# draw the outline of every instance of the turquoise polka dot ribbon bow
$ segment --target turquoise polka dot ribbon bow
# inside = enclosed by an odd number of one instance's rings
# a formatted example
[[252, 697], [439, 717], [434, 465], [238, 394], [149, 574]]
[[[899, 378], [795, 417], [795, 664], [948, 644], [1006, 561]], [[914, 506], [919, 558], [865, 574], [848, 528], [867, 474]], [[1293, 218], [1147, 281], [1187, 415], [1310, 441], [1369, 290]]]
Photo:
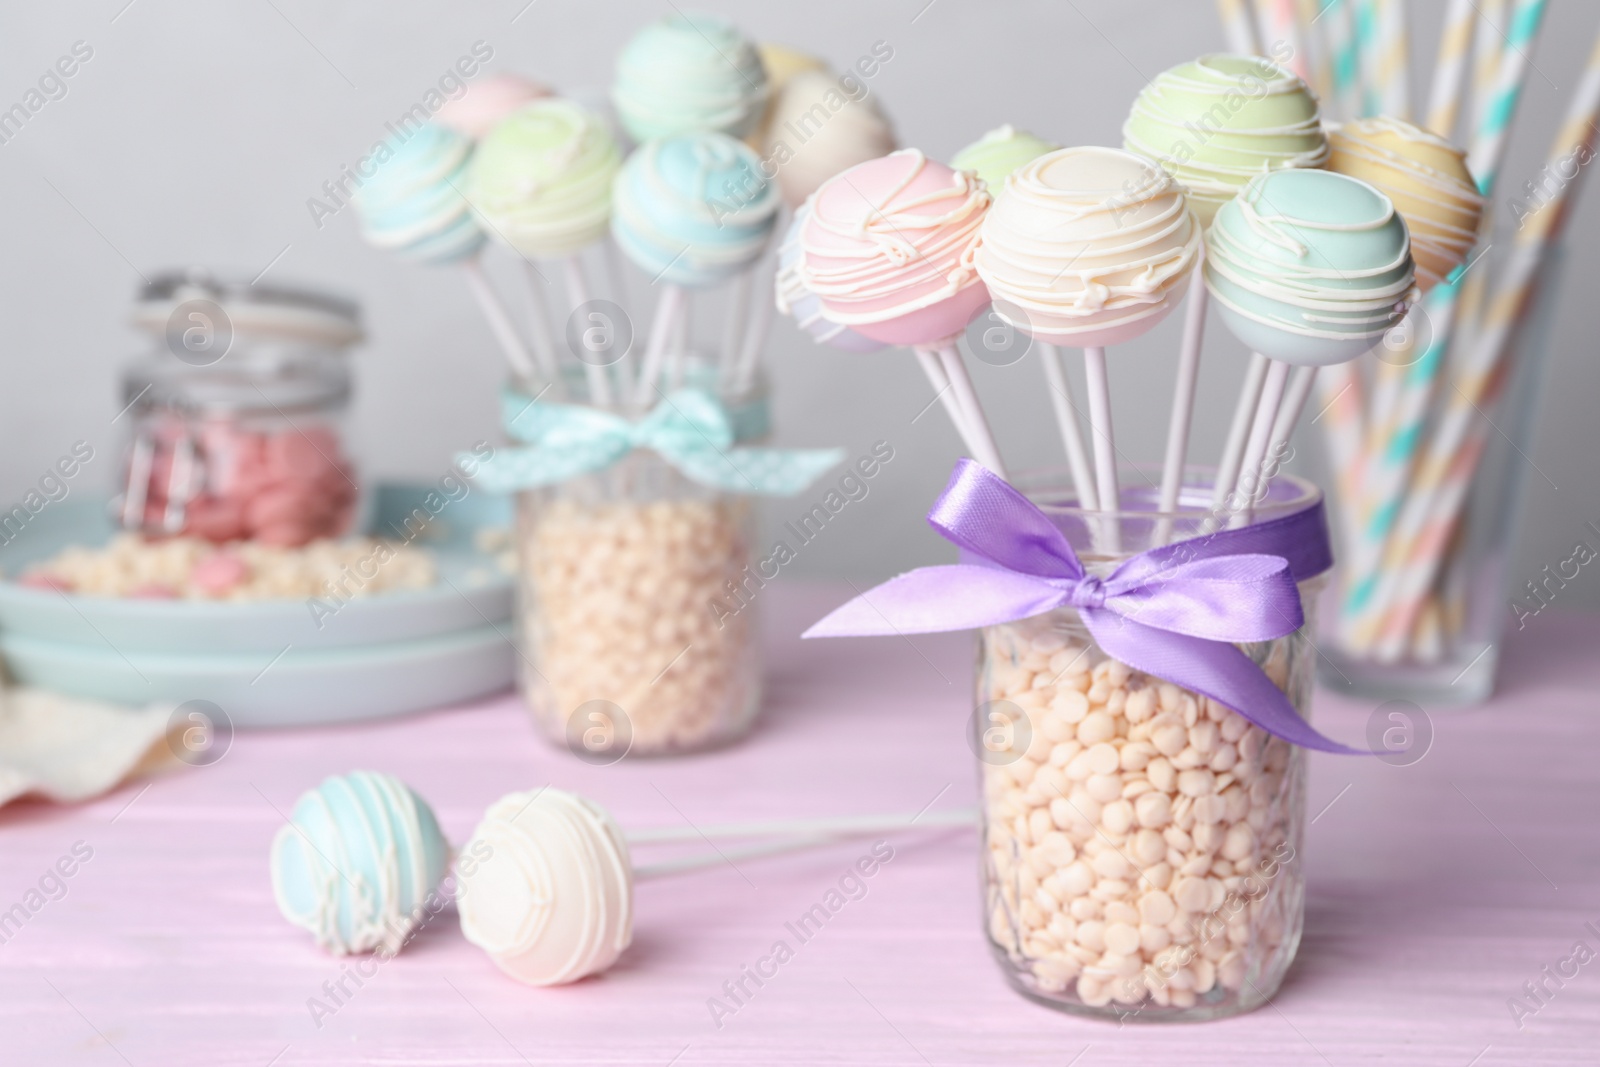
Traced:
[[509, 435], [529, 447], [503, 449], [480, 463], [472, 481], [490, 492], [509, 492], [552, 485], [612, 466], [636, 449], [652, 450], [693, 482], [725, 492], [783, 496], [798, 493], [846, 457], [843, 449], [812, 449], [798, 450], [734, 447], [735, 435], [727, 413], [717, 398], [702, 389], [684, 388], [665, 396], [650, 413], [636, 421], [590, 407], [529, 401], [511, 392], [502, 396], [503, 423]]

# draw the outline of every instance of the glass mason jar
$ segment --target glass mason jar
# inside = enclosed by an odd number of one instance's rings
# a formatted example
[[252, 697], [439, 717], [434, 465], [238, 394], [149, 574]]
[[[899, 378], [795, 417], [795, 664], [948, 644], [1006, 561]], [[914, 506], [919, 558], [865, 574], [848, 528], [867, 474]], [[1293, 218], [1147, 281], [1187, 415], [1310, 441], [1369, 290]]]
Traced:
[[[1034, 1000], [1080, 1015], [1157, 1020], [1204, 1020], [1249, 1011], [1276, 991], [1297, 949], [1303, 925], [1304, 875], [1300, 858], [1306, 797], [1306, 754], [1211, 699], [1130, 667], [1100, 650], [1074, 608], [982, 630], [977, 654], [974, 750], [979, 754], [984, 814], [983, 887], [986, 930], [996, 959], [1013, 987]], [[1120, 553], [1095, 550], [1109, 518], [1080, 510], [1046, 478], [1019, 483], [1067, 535], [1089, 572], [1103, 577], [1125, 558], [1160, 543], [1154, 510], [1119, 513]], [[1240, 646], [1304, 716], [1313, 682], [1314, 656], [1304, 629], [1276, 640]], [[1303, 480], [1279, 477], [1253, 515], [1258, 523], [1313, 506], [1321, 494]], [[1185, 489], [1172, 540], [1194, 537], [1208, 530], [1210, 487], [1199, 479]], [[1318, 579], [1300, 585], [1308, 618]]]
[[[711, 489], [689, 480], [655, 453], [641, 450], [603, 471], [517, 494], [516, 520], [520, 578], [519, 687], [535, 721], [549, 739], [591, 763], [612, 763], [627, 755], [681, 754], [718, 746], [744, 735], [760, 707], [762, 672], [758, 622], [761, 580], [754, 567], [758, 517], [754, 497]], [[722, 397], [740, 444], [748, 444], [767, 436], [766, 393], [760, 382], [744, 395]], [[684, 371], [687, 382], [710, 385], [713, 379], [692, 365]], [[569, 395], [582, 396], [580, 383], [569, 381]]]
[[217, 542], [252, 540], [292, 547], [357, 529], [360, 495], [345, 426], [352, 386], [347, 348], [361, 337], [357, 305], [318, 291], [255, 285], [193, 269], [159, 275], [142, 289], [134, 321], [152, 335], [153, 347], [125, 370], [121, 382], [127, 431], [123, 485], [111, 508], [116, 523], [149, 536], [191, 535]]

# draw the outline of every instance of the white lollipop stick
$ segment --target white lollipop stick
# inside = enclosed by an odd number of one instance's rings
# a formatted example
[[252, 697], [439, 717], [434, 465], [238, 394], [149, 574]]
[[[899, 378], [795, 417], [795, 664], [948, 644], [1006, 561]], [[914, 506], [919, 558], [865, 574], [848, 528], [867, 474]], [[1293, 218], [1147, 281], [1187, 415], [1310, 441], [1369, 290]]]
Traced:
[[652, 321], [649, 342], [636, 386], [634, 402], [641, 409], [649, 409], [654, 398], [655, 384], [662, 371], [669, 342], [672, 337], [676, 322], [684, 313], [687, 294], [682, 287], [666, 282], [658, 299], [655, 315]]
[[1283, 399], [1289, 368], [1288, 364], [1270, 359], [1262, 387], [1261, 396], [1255, 415], [1236, 486], [1245, 502], [1235, 517], [1247, 524], [1252, 511], [1252, 505], [1261, 487], [1261, 474], [1269, 445], [1272, 430]]
[[1156, 545], [1165, 545], [1172, 536], [1173, 522], [1171, 515], [1177, 508], [1185, 465], [1208, 303], [1208, 299], [1202, 275], [1202, 263], [1197, 261], [1190, 284], [1183, 337], [1179, 355], [1178, 369], [1169, 421], [1158, 507], [1161, 513], [1154, 539]]
[[737, 839], [763, 837], [849, 836], [916, 828], [975, 825], [978, 815], [974, 807], [921, 814], [881, 814], [790, 820], [773, 820], [722, 824], [706, 827], [669, 827], [628, 832], [626, 836], [630, 845], [638, 845], [703, 840]]
[[729, 293], [729, 304], [719, 354], [719, 381], [730, 382], [734, 379], [741, 351], [756, 267], [753, 266], [738, 273], [732, 281]]
[[1302, 414], [1316, 380], [1319, 368], [1312, 366], [1301, 366], [1295, 368], [1291, 376], [1286, 394], [1271, 431], [1269, 455], [1276, 459], [1285, 453], [1289, 440]]
[[954, 427], [968, 449], [976, 454], [970, 443], [970, 436], [966, 426], [965, 413], [953, 389], [938, 357], [932, 349], [913, 348], [924, 374]]
[[523, 259], [522, 263], [525, 286], [527, 294], [527, 311], [531, 337], [531, 348], [534, 359], [540, 370], [553, 384], [559, 395], [565, 395], [565, 383], [561, 380], [553, 335], [542, 289], [544, 278], [532, 260]]
[[647, 864], [635, 864], [632, 869], [635, 882], [683, 873], [734, 862], [787, 853], [827, 843], [837, 839], [826, 835], [815, 835], [742, 848], [703, 853]]
[[[590, 402], [598, 407], [607, 408], [613, 406], [614, 400], [607, 368], [601, 365], [592, 363], [580, 356], [588, 389]], [[588, 283], [581, 260], [575, 253], [563, 261], [566, 284], [572, 309], [576, 311], [589, 301], [590, 296]], [[578, 329], [581, 336], [587, 324], [579, 323]]]
[[1092, 472], [1081, 434], [1061, 351], [1052, 344], [1038, 342], [1052, 406], [1061, 435], [1080, 508], [1098, 511], [1099, 505]]
[[752, 387], [760, 357], [769, 337], [775, 308], [773, 293], [777, 264], [775, 256], [769, 265], [762, 265], [762, 284], [756, 291], [763, 295], [755, 301], [755, 310], [748, 328], [745, 333], [732, 378], [724, 384], [733, 396], [742, 395]]
[[1002, 478], [1006, 478], [1006, 473], [989, 425], [958, 349], [953, 344], [947, 343], [937, 350], [937, 354], [965, 417], [968, 432], [971, 438], [967, 444], [976, 451], [974, 458]]
[[691, 320], [693, 308], [692, 304], [686, 297], [681, 313], [675, 325], [669, 350], [667, 381], [669, 389], [677, 389], [683, 386], [692, 326]]
[[[1120, 505], [1108, 375], [1104, 347], [1090, 347], [1083, 350], [1084, 356], [1099, 510], [1115, 512]], [[1119, 551], [1120, 538], [1117, 521], [1113, 519], [1105, 525], [1106, 549], [1114, 553]]]
[[540, 373], [499, 298], [489, 281], [477, 256], [472, 256], [462, 261], [462, 266], [472, 291], [515, 376], [530, 384], [539, 377]]
[[606, 273], [608, 286], [616, 303], [623, 307], [629, 307], [626, 269], [617, 246], [608, 236], [600, 242], [602, 248], [604, 268]]
[[1267, 369], [1267, 358], [1254, 352], [1251, 357], [1219, 463], [1213, 488], [1212, 513], [1221, 513], [1238, 479], [1251, 424]]

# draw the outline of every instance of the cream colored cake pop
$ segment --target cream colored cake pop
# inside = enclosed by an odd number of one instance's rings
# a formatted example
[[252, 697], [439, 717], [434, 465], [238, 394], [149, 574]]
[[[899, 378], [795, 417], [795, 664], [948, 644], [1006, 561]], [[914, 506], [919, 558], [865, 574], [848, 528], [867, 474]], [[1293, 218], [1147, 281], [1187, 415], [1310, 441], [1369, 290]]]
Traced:
[[1419, 285], [1424, 292], [1442, 281], [1469, 256], [1477, 238], [1478, 224], [1484, 204], [1465, 162], [1465, 153], [1439, 136], [1397, 118], [1384, 116], [1362, 119], [1329, 128], [1330, 157], [1326, 169], [1365, 181], [1387, 195], [1408, 226]]
[[871, 96], [848, 93], [841, 79], [825, 71], [803, 71], [793, 76], [776, 100], [761, 153], [776, 171], [776, 179], [786, 205], [795, 210], [829, 178], [857, 164], [888, 154], [897, 147], [891, 124]]

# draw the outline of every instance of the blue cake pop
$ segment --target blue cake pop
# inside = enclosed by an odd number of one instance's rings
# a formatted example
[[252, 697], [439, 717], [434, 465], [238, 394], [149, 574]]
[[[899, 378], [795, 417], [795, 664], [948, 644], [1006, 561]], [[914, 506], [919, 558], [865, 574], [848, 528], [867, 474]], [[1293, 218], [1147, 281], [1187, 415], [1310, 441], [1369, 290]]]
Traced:
[[721, 133], [694, 133], [646, 142], [629, 157], [615, 181], [612, 232], [623, 252], [653, 279], [695, 288], [712, 286], [751, 266], [762, 253], [775, 223], [779, 200], [777, 188], [763, 175], [759, 158], [746, 144]]
[[463, 192], [474, 143], [466, 136], [437, 124], [426, 124], [406, 137], [386, 140], [374, 173], [351, 196], [360, 218], [363, 235], [373, 246], [395, 252], [402, 260], [435, 264], [452, 263], [479, 252], [486, 238]]
[[377, 951], [393, 955], [429, 913], [444, 903], [435, 893], [449, 862], [449, 850], [430, 807], [398, 778], [379, 773], [359, 771], [329, 778], [299, 798], [289, 824], [279, 831], [271, 848], [271, 879], [278, 908], [291, 923], [309, 930], [320, 946], [337, 955]]

